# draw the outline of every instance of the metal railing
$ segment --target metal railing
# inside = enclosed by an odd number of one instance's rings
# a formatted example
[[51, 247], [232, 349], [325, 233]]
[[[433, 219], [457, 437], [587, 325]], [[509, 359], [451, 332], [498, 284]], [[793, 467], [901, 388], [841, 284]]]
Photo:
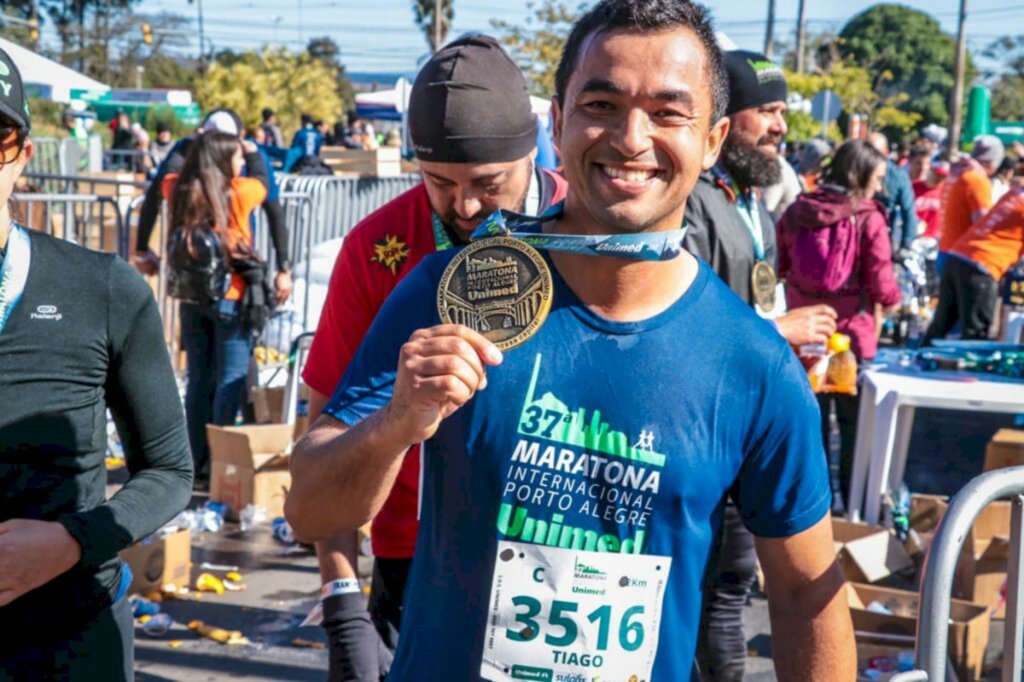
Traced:
[[895, 676], [891, 682], [944, 682], [947, 678], [950, 604], [955, 570], [964, 542], [974, 522], [985, 507], [995, 500], [1010, 497], [1012, 506], [1008, 563], [1002, 681], [1007, 682], [1020, 682], [1022, 674], [1022, 650], [1024, 643], [1024, 585], [1021, 578], [1024, 567], [1024, 466], [987, 472], [974, 479], [956, 495], [942, 519], [927, 555], [923, 569], [922, 593], [919, 606], [916, 657], [918, 669]]
[[23, 225], [95, 250], [116, 252], [124, 258], [128, 256], [129, 236], [121, 211], [116, 201], [110, 197], [81, 194], [17, 193], [12, 195], [16, 221]]
[[144, 192], [151, 183], [147, 181], [130, 180], [107, 177], [98, 177], [90, 175], [73, 175], [54, 173], [36, 172], [24, 172], [23, 177], [38, 184], [47, 191], [53, 193], [67, 193], [98, 194], [97, 189], [102, 188], [101, 195], [124, 196], [135, 194], [136, 190]]

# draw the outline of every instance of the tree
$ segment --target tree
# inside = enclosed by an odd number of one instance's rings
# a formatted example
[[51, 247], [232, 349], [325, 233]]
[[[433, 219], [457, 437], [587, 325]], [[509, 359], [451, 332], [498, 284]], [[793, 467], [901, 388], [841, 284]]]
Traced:
[[[868, 125], [874, 128], [895, 132], [906, 133], [920, 122], [920, 114], [902, 111], [899, 107], [907, 102], [907, 95], [902, 93], [882, 98], [873, 87], [877, 80], [864, 69], [853, 64], [848, 60], [827, 60], [828, 64], [817, 73], [799, 74], [787, 71], [786, 76], [789, 90], [809, 99], [822, 90], [831, 89], [839, 96], [845, 112], [864, 116]], [[795, 110], [786, 113], [789, 130], [787, 140], [804, 140], [821, 135], [822, 125], [806, 112]], [[843, 137], [839, 126], [833, 123], [828, 130], [828, 138], [841, 142]]]
[[984, 75], [993, 80], [991, 84], [992, 99], [991, 114], [993, 120], [1018, 121], [1024, 119], [1024, 35], [1004, 36], [989, 45], [982, 53], [987, 59], [998, 60], [1001, 64], [1001, 68], [990, 71]]
[[[151, 88], [192, 89], [196, 79], [194, 65], [191, 60], [171, 56], [171, 49], [186, 47], [190, 21], [182, 15], [162, 13], [158, 15], [126, 15], [112, 25], [112, 52], [118, 56], [109, 65], [110, 78], [108, 82], [115, 87], [134, 87], [138, 81], [138, 67], [142, 67], [142, 87]], [[145, 23], [160, 28], [152, 33], [152, 44], [146, 44], [143, 39], [142, 27]]]
[[276, 111], [281, 127], [285, 130], [298, 128], [300, 115], [304, 113], [331, 122], [338, 121], [343, 110], [341, 99], [336, 91], [337, 73], [307, 52], [292, 55], [284, 48], [265, 48], [262, 52], [248, 51], [240, 54], [240, 59], [229, 67], [217, 62], [213, 63], [196, 86], [196, 99], [205, 111], [218, 107], [229, 107], [238, 112], [247, 126], [259, 124], [262, 108], [269, 107]]
[[[454, 0], [413, 0], [412, 6], [415, 14], [415, 23], [423, 30], [431, 51], [435, 52], [446, 43], [446, 37], [451, 27], [454, 16]], [[440, 6], [440, 17], [435, 17], [437, 6]], [[440, 26], [436, 25], [439, 20]]]
[[81, 71], [102, 81], [109, 80], [109, 45], [115, 33], [112, 29], [124, 18], [125, 10], [129, 10], [140, 0], [38, 0], [38, 4], [53, 23], [61, 40], [61, 61], [66, 64], [73, 64]]
[[[841, 57], [853, 59], [856, 64], [868, 71], [874, 80], [872, 89], [883, 99], [905, 94], [907, 98], [897, 106], [900, 111], [919, 114], [922, 121], [946, 125], [949, 121], [949, 103], [953, 89], [956, 43], [953, 37], [944, 33], [937, 22], [928, 14], [899, 5], [879, 4], [853, 17], [841, 30], [837, 47]], [[970, 84], [977, 72], [969, 55], [965, 69], [966, 81]]]
[[555, 74], [562, 51], [572, 26], [583, 13], [583, 4], [573, 9], [560, 0], [543, 0], [539, 6], [530, 1], [526, 6], [533, 12], [522, 26], [500, 21], [492, 21], [492, 26], [498, 31], [502, 41], [515, 62], [524, 70], [533, 96], [550, 97], [555, 93]]
[[309, 55], [336, 72], [336, 90], [342, 102], [345, 112], [355, 107], [355, 91], [351, 80], [345, 72], [345, 68], [340, 59], [340, 48], [332, 38], [325, 36], [311, 39], [308, 44], [306, 50]]

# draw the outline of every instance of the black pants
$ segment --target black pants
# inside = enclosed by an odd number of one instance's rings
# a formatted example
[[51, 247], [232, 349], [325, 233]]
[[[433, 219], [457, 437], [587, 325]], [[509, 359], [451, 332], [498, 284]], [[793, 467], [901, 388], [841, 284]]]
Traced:
[[[838, 457], [839, 488], [844, 506], [848, 512], [852, 465], [855, 444], [857, 421], [859, 409], [859, 396], [836, 394], [818, 394], [817, 397], [821, 413], [821, 428], [826, 457], [826, 466], [829, 466], [831, 433], [829, 416], [834, 406], [836, 414], [840, 439]], [[837, 498], [836, 492], [833, 488], [833, 498]]]
[[697, 648], [697, 662], [703, 679], [707, 682], [742, 682], [747, 654], [747, 643], [743, 623], [743, 613], [756, 577], [756, 556], [752, 534], [747, 530], [736, 507], [729, 503], [725, 509], [722, 526], [713, 541], [704, 583], [703, 608]]
[[372, 619], [386, 647], [393, 653], [397, 647], [401, 624], [402, 608], [406, 586], [412, 559], [397, 559], [375, 558], [373, 578], [368, 607]]
[[963, 339], [987, 339], [995, 317], [998, 294], [998, 282], [974, 265], [958, 257], [952, 256], [945, 260], [939, 286], [939, 298], [933, 319], [921, 344], [928, 345], [932, 339], [945, 337], [959, 322]]
[[128, 598], [124, 597], [101, 613], [74, 636], [58, 641], [31, 643], [29, 647], [11, 651], [0, 649], [0, 682], [27, 682], [59, 680], [71, 682], [113, 681], [133, 681], [134, 623]]

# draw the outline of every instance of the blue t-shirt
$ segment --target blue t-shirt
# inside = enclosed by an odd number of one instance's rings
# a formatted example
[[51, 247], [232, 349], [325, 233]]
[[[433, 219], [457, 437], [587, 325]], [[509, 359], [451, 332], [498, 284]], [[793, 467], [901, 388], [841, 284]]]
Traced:
[[[504, 655], [483, 679], [620, 679], [607, 673], [626, 651], [649, 656], [635, 679], [684, 680], [690, 677], [701, 610], [701, 583], [725, 498], [731, 493], [751, 531], [760, 536], [785, 537], [806, 530], [827, 515], [831, 501], [817, 404], [798, 360], [780, 335], [731, 292], [702, 261], [695, 282], [667, 311], [640, 323], [605, 320], [582, 304], [553, 268], [554, 297], [550, 316], [532, 339], [505, 353], [502, 365], [488, 369], [488, 387], [446, 420], [425, 447], [420, 528], [406, 594], [402, 635], [389, 680], [478, 680], [485, 653], [497, 647]], [[415, 330], [439, 324], [435, 301], [439, 276], [455, 251], [430, 255], [403, 281], [386, 302], [324, 412], [351, 426], [385, 405], [391, 395], [400, 347]], [[534, 653], [517, 662], [514, 652], [529, 646]], [[558, 553], [535, 558], [532, 551]]]

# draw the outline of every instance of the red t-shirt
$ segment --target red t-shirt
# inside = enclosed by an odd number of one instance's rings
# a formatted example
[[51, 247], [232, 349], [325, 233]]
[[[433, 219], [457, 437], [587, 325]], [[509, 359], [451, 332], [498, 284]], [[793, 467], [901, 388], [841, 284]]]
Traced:
[[915, 200], [915, 210], [919, 218], [925, 225], [922, 237], [938, 238], [941, 232], [941, 206], [943, 188], [942, 183], [930, 188], [924, 180], [919, 180], [912, 183]]
[[[302, 376], [307, 385], [323, 395], [331, 396], [383, 303], [394, 288], [422, 259], [436, 250], [432, 224], [432, 213], [425, 187], [420, 183], [362, 220], [345, 238], [332, 272], [327, 296]], [[372, 522], [371, 539], [375, 556], [385, 558], [409, 558], [413, 555], [418, 527], [417, 513], [420, 470], [420, 446], [414, 446], [407, 454], [388, 498]], [[549, 173], [555, 182], [552, 204], [564, 199], [566, 187], [564, 179]]]

